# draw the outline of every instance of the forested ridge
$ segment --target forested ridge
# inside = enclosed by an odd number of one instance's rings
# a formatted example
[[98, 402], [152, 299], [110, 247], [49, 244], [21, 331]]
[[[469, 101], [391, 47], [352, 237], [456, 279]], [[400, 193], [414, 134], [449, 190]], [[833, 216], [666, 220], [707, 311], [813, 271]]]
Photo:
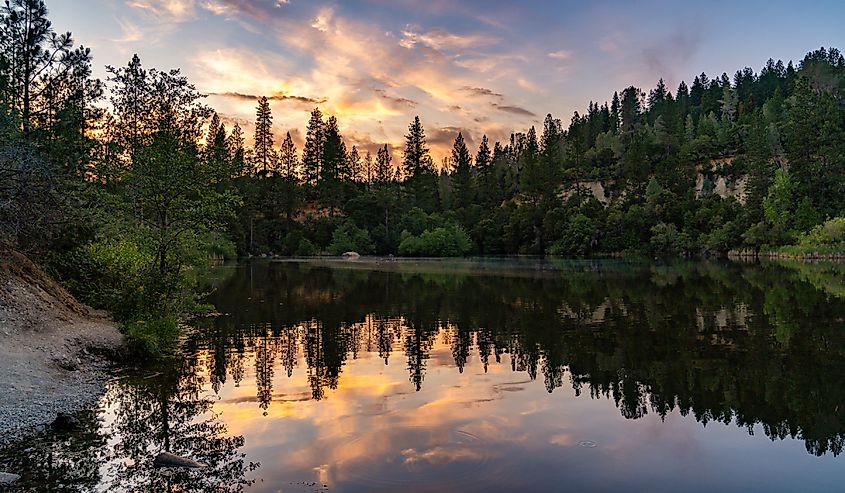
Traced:
[[[785, 245], [800, 244], [799, 251], [841, 252], [845, 225], [840, 217], [845, 206], [845, 153], [842, 142], [845, 135], [845, 63], [838, 49], [818, 49], [797, 63], [769, 60], [758, 74], [749, 68], [710, 79], [704, 72], [671, 92], [661, 78], [649, 93], [632, 86], [614, 94], [609, 103], [589, 103], [586, 114], [575, 113], [567, 127], [549, 114], [541, 128], [512, 134], [508, 142], [490, 142], [484, 135], [477, 150], [469, 150], [461, 133], [456, 135], [451, 155], [437, 166], [429, 154], [420, 118], [413, 119], [395, 166], [387, 144], [374, 156], [345, 145], [334, 117], [325, 118], [316, 108], [308, 121], [305, 146], [299, 156], [288, 134], [279, 151], [258, 144], [245, 154], [250, 172], [233, 180], [244, 201], [240, 219], [229, 234], [241, 254], [273, 253], [284, 255], [355, 250], [366, 253], [414, 255], [499, 254], [597, 255], [623, 252], [660, 255], [723, 255], [732, 250], [774, 250]], [[256, 142], [272, 144], [272, 135], [263, 121], [270, 113], [265, 100], [259, 101]], [[225, 142], [225, 129], [213, 124], [217, 142]]]
[[143, 339], [150, 317], [172, 328], [178, 315], [191, 306], [191, 270], [213, 256], [338, 254], [352, 250], [363, 254], [439, 256], [522, 254], [596, 255], [623, 253], [657, 255], [723, 255], [738, 248], [758, 252], [795, 244], [797, 251], [842, 252], [845, 222], [845, 58], [836, 48], [814, 50], [796, 64], [769, 60], [759, 72], [748, 68], [714, 77], [702, 73], [673, 91], [661, 80], [649, 91], [631, 86], [573, 116], [568, 125], [548, 114], [541, 127], [512, 134], [508, 142], [492, 142], [484, 135], [477, 149], [468, 149], [463, 135], [456, 135], [451, 156], [436, 164], [427, 145], [423, 123], [412, 115], [403, 149], [392, 149], [387, 143], [372, 154], [345, 143], [337, 119], [315, 108], [308, 119], [304, 147], [298, 151], [289, 133], [282, 138], [274, 134], [268, 98], [257, 100], [255, 134], [250, 140], [238, 125], [228, 130], [200, 92], [177, 70], [147, 69], [136, 54], [125, 66], [109, 67], [106, 81], [93, 78], [91, 51], [53, 29], [42, 0], [9, 0], [0, 12], [0, 240], [32, 255], [84, 301], [111, 310]]

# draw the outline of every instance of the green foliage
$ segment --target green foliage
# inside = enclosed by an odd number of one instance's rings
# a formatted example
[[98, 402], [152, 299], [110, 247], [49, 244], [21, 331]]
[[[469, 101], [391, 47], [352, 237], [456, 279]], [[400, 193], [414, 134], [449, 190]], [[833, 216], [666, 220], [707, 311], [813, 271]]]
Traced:
[[294, 253], [294, 255], [299, 256], [313, 256], [319, 254], [319, 248], [306, 238], [301, 238], [296, 246]]
[[783, 228], [787, 228], [791, 226], [795, 203], [794, 196], [796, 192], [796, 185], [793, 181], [788, 173], [783, 169], [779, 169], [775, 172], [773, 185], [769, 189], [769, 194], [764, 200], [763, 205], [766, 218], [770, 223]]
[[815, 227], [807, 233], [800, 236], [798, 244], [800, 247], [809, 249], [813, 248], [840, 247], [840, 253], [845, 253], [845, 217], [837, 217], [827, 221], [822, 224]]
[[659, 223], [651, 228], [652, 236], [650, 242], [652, 254], [661, 256], [673, 255], [684, 249], [679, 240], [679, 234], [674, 224]]
[[367, 230], [359, 228], [350, 221], [344, 221], [335, 231], [332, 237], [332, 240], [327, 249], [328, 252], [334, 255], [340, 255], [347, 252], [356, 252], [364, 255], [374, 253], [375, 246]]
[[574, 256], [586, 255], [590, 250], [596, 234], [596, 228], [592, 220], [588, 217], [579, 213], [570, 218], [566, 227], [562, 233], [560, 238], [551, 246], [549, 254], [558, 255], [576, 255]]
[[416, 236], [407, 231], [402, 232], [398, 251], [400, 255], [407, 256], [438, 257], [457, 257], [466, 255], [472, 248], [472, 243], [468, 234], [459, 226], [455, 224], [450, 224], [431, 230], [425, 230], [420, 235]]
[[176, 349], [182, 330], [176, 316], [168, 316], [160, 318], [152, 318], [144, 320], [135, 320], [127, 322], [122, 327], [130, 353], [138, 357], [146, 359], [157, 359], [170, 355]]
[[59, 269], [64, 273], [62, 278], [67, 288], [82, 301], [92, 307], [109, 310], [117, 320], [125, 320], [131, 317], [141, 316], [147, 312], [147, 304], [149, 296], [151, 268], [153, 257], [150, 253], [141, 251], [137, 243], [127, 240], [109, 242], [97, 242], [78, 247], [62, 258]]

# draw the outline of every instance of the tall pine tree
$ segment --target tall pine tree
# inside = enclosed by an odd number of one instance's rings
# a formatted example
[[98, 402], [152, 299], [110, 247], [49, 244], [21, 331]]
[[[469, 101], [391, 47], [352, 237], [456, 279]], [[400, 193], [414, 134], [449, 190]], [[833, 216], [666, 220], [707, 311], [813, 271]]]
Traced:
[[455, 168], [452, 178], [452, 182], [454, 190], [455, 205], [457, 209], [469, 206], [472, 202], [471, 183], [471, 160], [470, 153], [465, 143], [462, 133], [459, 132], [454, 142], [451, 155], [452, 163]]
[[312, 186], [316, 186], [321, 177], [322, 169], [325, 137], [324, 136], [324, 124], [322, 118], [322, 114], [319, 108], [315, 108], [311, 113], [310, 119], [307, 126], [306, 135], [302, 158], [303, 170], [303, 179], [305, 183]]
[[273, 148], [274, 140], [272, 132], [272, 115], [270, 106], [267, 97], [261, 97], [258, 102], [255, 125], [254, 153], [253, 157], [257, 166], [261, 168], [262, 172], [266, 175], [267, 172], [274, 167], [274, 155]]

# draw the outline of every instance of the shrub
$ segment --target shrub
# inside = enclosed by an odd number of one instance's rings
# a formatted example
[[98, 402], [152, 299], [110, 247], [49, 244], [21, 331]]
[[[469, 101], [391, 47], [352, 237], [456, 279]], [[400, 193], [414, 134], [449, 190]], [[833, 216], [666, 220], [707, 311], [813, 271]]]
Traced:
[[154, 359], [171, 354], [177, 346], [181, 332], [181, 328], [175, 315], [147, 320], [137, 320], [125, 323], [123, 329], [129, 351], [135, 356], [147, 359]]
[[407, 231], [403, 231], [400, 240], [398, 251], [400, 255], [410, 256], [450, 257], [465, 256], [472, 248], [472, 242], [467, 233], [459, 226], [454, 223], [449, 225], [431, 230], [425, 230], [418, 236], [413, 235]]
[[301, 238], [296, 248], [295, 255], [300, 256], [311, 256], [319, 254], [319, 248], [306, 238]]
[[820, 225], [814, 227], [808, 233], [801, 235], [799, 242], [799, 246], [807, 248], [822, 247], [841, 244], [845, 244], [845, 217], [837, 217], [827, 221]]
[[677, 227], [673, 224], [659, 223], [651, 228], [652, 236], [650, 242], [652, 253], [656, 255], [671, 255], [676, 253], [679, 245]]
[[332, 237], [332, 241], [327, 249], [330, 254], [337, 255], [352, 251], [362, 254], [370, 254], [374, 251], [375, 246], [367, 230], [358, 227], [350, 221], [346, 221], [339, 227], [335, 231]]
[[556, 255], [584, 255], [590, 252], [594, 236], [596, 235], [596, 229], [591, 219], [582, 214], [577, 214], [569, 219], [568, 223], [560, 237], [549, 249], [549, 253]]
[[63, 259], [62, 271], [68, 274], [64, 280], [69, 290], [83, 302], [94, 307], [108, 310], [120, 321], [144, 312], [147, 304], [147, 283], [150, 279], [149, 268], [153, 262], [152, 255], [141, 251], [137, 245], [128, 241], [90, 243], [77, 248]]

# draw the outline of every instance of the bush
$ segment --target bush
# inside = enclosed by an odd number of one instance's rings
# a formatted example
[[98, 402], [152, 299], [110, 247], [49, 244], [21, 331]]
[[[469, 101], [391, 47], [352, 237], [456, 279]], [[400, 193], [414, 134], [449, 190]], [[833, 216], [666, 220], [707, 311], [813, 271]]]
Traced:
[[672, 255], [677, 253], [679, 245], [679, 235], [676, 226], [673, 224], [659, 223], [651, 228], [652, 236], [650, 242], [652, 254], [661, 256]]
[[149, 320], [138, 320], [125, 323], [123, 329], [129, 351], [134, 355], [145, 359], [162, 357], [173, 353], [177, 346], [179, 337], [181, 333], [181, 328], [176, 317], [170, 316]]
[[150, 279], [149, 268], [153, 263], [152, 255], [141, 251], [137, 245], [128, 241], [96, 242], [76, 248], [61, 261], [61, 269], [66, 286], [78, 299], [94, 307], [109, 310], [119, 321], [144, 313], [147, 303], [147, 284]]
[[237, 249], [235, 244], [230, 240], [224, 236], [218, 233], [208, 233], [199, 239], [203, 248], [209, 257], [229, 260], [237, 258]]
[[591, 219], [584, 215], [579, 213], [569, 219], [568, 223], [560, 237], [551, 247], [548, 252], [554, 255], [585, 255], [591, 251], [593, 240], [596, 234], [596, 229]]
[[799, 246], [807, 248], [822, 247], [837, 245], [845, 245], [845, 217], [837, 217], [827, 221], [820, 225], [814, 227], [808, 233], [801, 235], [799, 242]]
[[313, 256], [319, 254], [319, 248], [306, 238], [301, 238], [299, 242], [295, 251], [295, 255], [300, 256]]
[[430, 230], [426, 230], [418, 236], [413, 235], [407, 231], [403, 231], [400, 240], [398, 251], [400, 255], [407, 256], [452, 257], [464, 256], [472, 250], [472, 242], [467, 233], [459, 225], [451, 224], [446, 226]]
[[358, 227], [350, 221], [346, 221], [339, 227], [335, 231], [332, 237], [332, 241], [327, 249], [330, 254], [337, 255], [352, 251], [362, 254], [369, 254], [373, 253], [375, 246], [367, 230]]

